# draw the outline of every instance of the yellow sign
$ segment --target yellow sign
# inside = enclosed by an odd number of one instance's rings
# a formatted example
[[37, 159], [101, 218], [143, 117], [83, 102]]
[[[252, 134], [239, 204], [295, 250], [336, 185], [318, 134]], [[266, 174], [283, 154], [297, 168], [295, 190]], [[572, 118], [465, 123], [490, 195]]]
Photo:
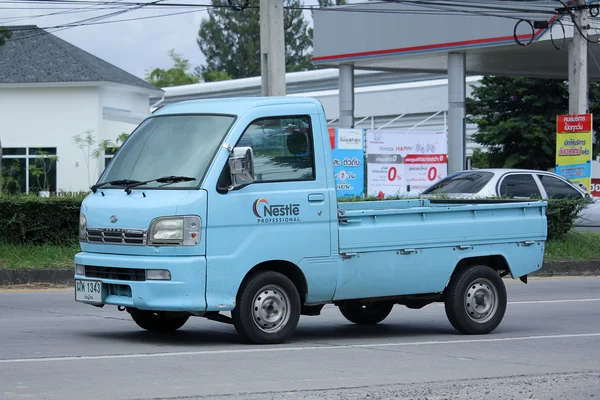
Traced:
[[589, 194], [591, 189], [592, 141], [592, 114], [583, 114], [579, 115], [561, 115], [557, 117], [556, 158], [556, 173], [562, 176], [573, 183], [582, 186]]

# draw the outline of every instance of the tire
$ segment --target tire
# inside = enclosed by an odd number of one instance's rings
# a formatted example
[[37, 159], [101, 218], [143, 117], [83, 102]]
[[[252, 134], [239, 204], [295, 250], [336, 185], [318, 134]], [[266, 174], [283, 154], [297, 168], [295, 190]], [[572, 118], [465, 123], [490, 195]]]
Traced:
[[150, 332], [159, 332], [163, 333], [176, 331], [184, 325], [189, 318], [189, 316], [175, 313], [149, 311], [134, 309], [128, 311], [135, 323], [140, 327]]
[[258, 273], [248, 278], [242, 285], [238, 294], [236, 306], [232, 312], [232, 317], [235, 328], [245, 342], [257, 344], [276, 344], [285, 342], [294, 332], [299, 321], [301, 309], [300, 297], [297, 289], [290, 279], [282, 274], [271, 271]]
[[502, 279], [495, 270], [487, 266], [479, 265], [457, 271], [446, 289], [444, 299], [446, 314], [449, 321], [456, 330], [464, 334], [486, 334], [492, 332], [499, 325], [503, 318], [506, 310], [507, 300], [506, 288]]
[[383, 321], [391, 313], [394, 303], [388, 302], [361, 303], [358, 301], [348, 301], [340, 304], [339, 308], [342, 314], [348, 321], [361, 325], [374, 325]]

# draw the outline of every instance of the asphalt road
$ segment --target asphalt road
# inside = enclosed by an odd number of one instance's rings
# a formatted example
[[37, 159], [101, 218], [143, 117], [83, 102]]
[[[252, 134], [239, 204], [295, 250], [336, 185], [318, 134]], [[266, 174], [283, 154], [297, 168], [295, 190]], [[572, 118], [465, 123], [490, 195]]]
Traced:
[[509, 305], [504, 321], [494, 333], [482, 336], [465, 336], [456, 333], [447, 321], [442, 305], [430, 305], [418, 311], [397, 306], [389, 318], [378, 326], [365, 328], [349, 324], [335, 307], [327, 307], [319, 317], [302, 317], [296, 334], [290, 343], [276, 346], [252, 346], [240, 344], [232, 326], [195, 318], [174, 334], [160, 335], [142, 331], [123, 313], [114, 307], [99, 309], [73, 302], [73, 292], [0, 292], [0, 399], [206, 399], [390, 399], [403, 398], [426, 399], [591, 399], [600, 397], [600, 278], [531, 280], [528, 285], [508, 280]]

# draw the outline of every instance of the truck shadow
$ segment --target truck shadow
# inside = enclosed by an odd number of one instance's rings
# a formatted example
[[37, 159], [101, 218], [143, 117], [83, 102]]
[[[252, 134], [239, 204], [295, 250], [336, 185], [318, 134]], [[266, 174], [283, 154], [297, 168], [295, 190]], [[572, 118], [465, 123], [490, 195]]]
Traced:
[[[423, 340], [425, 337], [430, 340], [434, 338], [439, 340], [450, 339], [450, 337], [461, 336], [451, 326], [438, 323], [421, 323], [384, 323], [374, 326], [360, 326], [349, 323], [327, 323], [321, 324], [317, 322], [300, 324], [294, 334], [285, 344], [303, 344], [326, 343], [334, 345], [338, 342], [346, 342], [350, 340], [383, 339], [390, 341], [405, 340]], [[131, 344], [150, 344], [155, 346], [194, 347], [200, 347], [221, 344], [238, 344], [243, 343], [232, 325], [205, 322], [200, 324], [188, 323], [177, 332], [169, 333], [153, 333], [145, 331], [132, 324], [132, 330], [123, 331], [83, 332], [77, 334], [98, 342], [123, 342]]]

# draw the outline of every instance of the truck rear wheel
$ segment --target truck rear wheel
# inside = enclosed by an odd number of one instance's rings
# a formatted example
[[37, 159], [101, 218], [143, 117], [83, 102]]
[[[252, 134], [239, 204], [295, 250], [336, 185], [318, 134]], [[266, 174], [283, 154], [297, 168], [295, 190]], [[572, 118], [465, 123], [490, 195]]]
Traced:
[[395, 303], [387, 302], [376, 302], [362, 303], [358, 301], [347, 301], [340, 304], [339, 308], [342, 314], [348, 321], [361, 325], [373, 325], [382, 322], [390, 313]]
[[506, 311], [507, 299], [506, 289], [502, 279], [495, 270], [487, 266], [479, 265], [457, 271], [446, 289], [444, 299], [447, 318], [456, 330], [465, 334], [484, 334], [492, 332], [500, 323]]
[[177, 330], [185, 324], [189, 318], [189, 315], [183, 315], [178, 313], [160, 312], [142, 310], [134, 309], [130, 309], [129, 312], [132, 318], [137, 325], [146, 330], [152, 332], [172, 332]]
[[257, 344], [271, 344], [282, 343], [292, 335], [296, 328], [300, 317], [301, 307], [299, 294], [294, 284], [285, 275], [271, 271], [259, 273], [249, 278], [242, 286], [238, 295], [237, 304], [232, 312], [232, 316], [235, 329], [245, 341]]

